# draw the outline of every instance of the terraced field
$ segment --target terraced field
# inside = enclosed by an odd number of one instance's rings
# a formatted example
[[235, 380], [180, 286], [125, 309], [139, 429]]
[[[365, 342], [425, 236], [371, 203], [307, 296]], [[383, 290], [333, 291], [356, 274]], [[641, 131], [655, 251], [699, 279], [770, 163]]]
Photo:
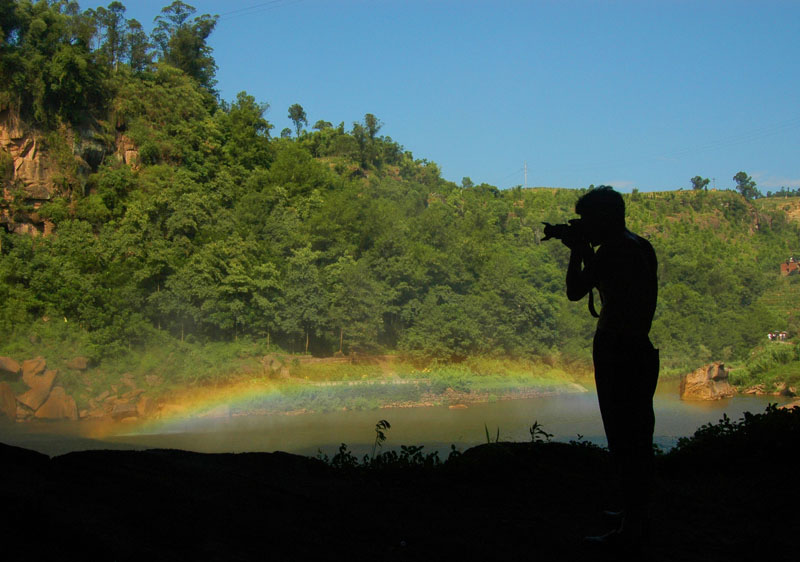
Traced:
[[796, 277], [785, 277], [779, 279], [776, 289], [765, 293], [758, 301], [777, 317], [786, 319], [786, 326], [776, 326], [775, 329], [783, 330], [788, 328], [789, 324], [800, 319], [800, 284]]

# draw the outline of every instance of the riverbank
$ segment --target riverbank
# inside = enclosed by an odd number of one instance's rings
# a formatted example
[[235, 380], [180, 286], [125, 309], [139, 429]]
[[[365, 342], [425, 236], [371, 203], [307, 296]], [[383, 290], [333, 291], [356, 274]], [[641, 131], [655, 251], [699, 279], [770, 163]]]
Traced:
[[136, 369], [116, 375], [79, 357], [51, 365], [43, 356], [19, 362], [11, 358], [1, 358], [5, 381], [0, 391], [5, 402], [11, 403], [5, 416], [20, 421], [37, 419], [108, 420], [132, 422], [180, 417], [223, 417], [270, 414], [284, 414], [446, 405], [460, 408], [470, 404], [587, 391], [578, 381], [587, 375], [578, 367], [567, 373], [562, 366], [533, 361], [475, 358], [457, 364], [417, 363], [392, 355], [319, 358], [272, 353], [254, 360], [250, 356], [238, 363], [232, 361], [225, 376], [191, 378], [171, 374], [168, 365], [141, 365]]
[[[456, 559], [565, 561], [603, 558], [581, 546], [581, 536], [607, 530], [599, 512], [613, 505], [610, 459], [605, 451], [582, 443], [495, 443], [477, 446], [440, 465], [419, 462], [385, 463], [377, 468], [336, 468], [317, 459], [283, 453], [203, 454], [172, 450], [128, 451], [89, 451], [53, 457], [0, 445], [0, 458], [7, 481], [15, 484], [2, 492], [5, 509], [0, 512], [0, 527], [11, 538], [3, 548], [10, 557], [49, 556], [126, 560], [248, 560], [268, 557], [397, 560]], [[792, 484], [768, 495], [752, 482], [793, 482], [796, 475], [791, 453], [800, 439], [800, 409], [752, 416], [746, 425], [731, 423], [708, 426], [673, 452], [658, 457], [650, 540], [640, 560], [733, 561], [790, 556], [792, 539], [800, 530], [795, 508], [800, 497]]]

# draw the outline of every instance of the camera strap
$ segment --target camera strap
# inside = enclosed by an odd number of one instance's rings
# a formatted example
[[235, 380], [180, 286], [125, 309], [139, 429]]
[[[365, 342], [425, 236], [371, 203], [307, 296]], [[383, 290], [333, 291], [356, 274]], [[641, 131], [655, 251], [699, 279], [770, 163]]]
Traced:
[[597, 313], [594, 305], [593, 288], [594, 287], [590, 287], [589, 291], [588, 306], [589, 311], [592, 316], [596, 318], [599, 318], [599, 314]]

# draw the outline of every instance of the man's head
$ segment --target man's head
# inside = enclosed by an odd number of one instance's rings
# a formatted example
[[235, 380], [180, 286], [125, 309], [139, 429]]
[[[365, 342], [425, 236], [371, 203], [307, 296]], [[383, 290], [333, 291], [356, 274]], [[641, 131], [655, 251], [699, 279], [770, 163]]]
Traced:
[[593, 244], [599, 244], [610, 235], [617, 233], [625, 228], [625, 205], [622, 196], [610, 186], [599, 186], [584, 194], [576, 203], [575, 212], [581, 216], [582, 229], [589, 240]]

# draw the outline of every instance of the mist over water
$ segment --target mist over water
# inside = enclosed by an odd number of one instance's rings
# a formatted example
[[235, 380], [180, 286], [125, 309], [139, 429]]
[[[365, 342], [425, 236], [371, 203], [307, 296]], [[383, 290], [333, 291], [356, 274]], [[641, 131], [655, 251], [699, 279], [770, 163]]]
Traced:
[[[193, 419], [175, 420], [156, 426], [101, 422], [35, 422], [8, 424], [0, 427], [0, 441], [54, 455], [80, 450], [109, 448], [123, 449], [172, 448], [210, 453], [283, 451], [314, 456], [319, 450], [331, 456], [343, 442], [359, 456], [371, 451], [375, 436], [374, 427], [377, 420], [386, 419], [392, 424], [384, 449], [397, 448], [401, 445], [425, 445], [425, 451], [438, 450], [444, 459], [453, 443], [461, 450], [486, 442], [486, 427], [494, 440], [498, 429], [502, 441], [530, 441], [529, 427], [537, 420], [555, 440], [567, 441], [581, 435], [585, 439], [601, 445], [606, 445], [595, 392], [585, 392], [471, 405], [467, 408], [451, 409], [445, 406], [401, 408], [288, 415], [255, 415], [216, 419]], [[725, 400], [706, 402], [687, 402], [679, 399], [677, 380], [660, 381], [654, 402], [656, 413], [655, 442], [664, 449], [672, 447], [679, 437], [691, 435], [702, 424], [719, 421], [724, 413], [737, 420], [744, 411], [762, 412], [769, 403], [785, 403], [789, 399], [773, 396], [739, 396]]]

